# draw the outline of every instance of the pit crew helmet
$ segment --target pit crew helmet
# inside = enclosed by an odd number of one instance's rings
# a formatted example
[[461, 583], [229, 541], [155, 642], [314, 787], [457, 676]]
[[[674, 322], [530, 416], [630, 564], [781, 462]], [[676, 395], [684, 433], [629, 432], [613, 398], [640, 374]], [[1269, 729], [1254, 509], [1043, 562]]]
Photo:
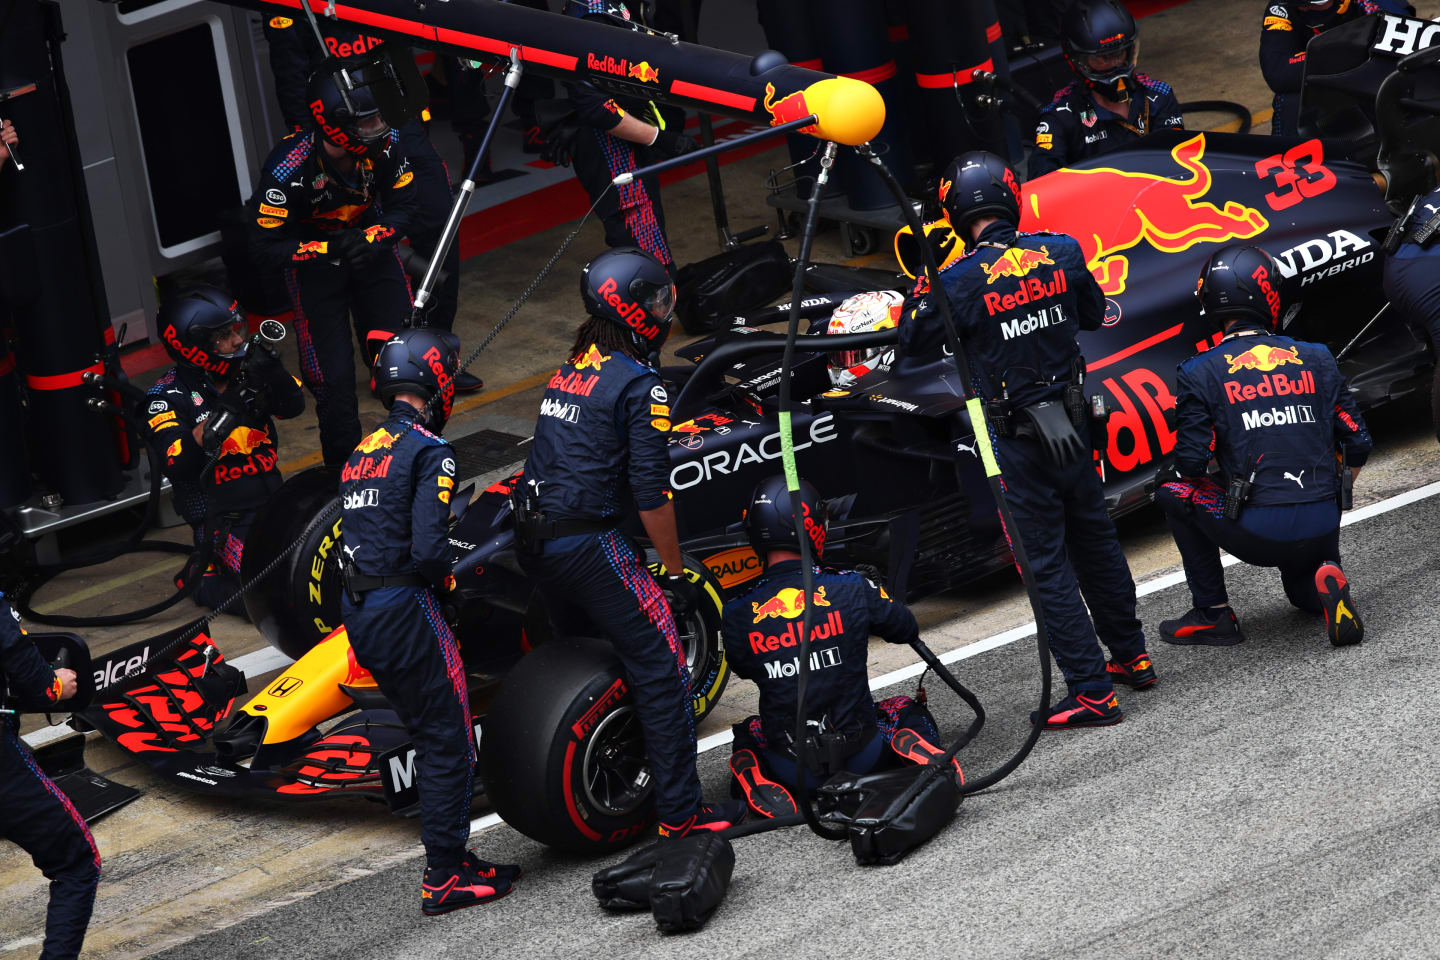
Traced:
[[1354, 0], [1289, 0], [1288, 7], [1298, 22], [1311, 29], [1322, 30], [1334, 25], [1342, 14], [1348, 10]]
[[[899, 292], [886, 290], [861, 293], [845, 299], [832, 313], [826, 332], [830, 335], [868, 332], [894, 328], [898, 325], [904, 298]], [[831, 385], [838, 387], [851, 387], [861, 376], [880, 366], [880, 360], [889, 348], [882, 346], [828, 352]]]
[[1014, 172], [998, 155], [984, 151], [971, 151], [954, 158], [940, 178], [939, 197], [946, 216], [961, 242], [968, 246], [973, 241], [968, 230], [972, 222], [983, 217], [995, 217], [1017, 226], [1020, 220], [1020, 184]]
[[1258, 246], [1230, 245], [1213, 254], [1202, 270], [1196, 288], [1202, 316], [1213, 320], [1222, 331], [1230, 320], [1243, 318], [1256, 322], [1272, 333], [1279, 326], [1285, 303], [1281, 290], [1282, 274], [1272, 257]]
[[582, 271], [580, 290], [585, 309], [589, 315], [611, 323], [630, 333], [642, 357], [658, 352], [670, 330], [676, 302], [676, 287], [666, 268], [650, 254], [636, 247], [619, 247], [608, 251], [593, 259]]
[[[799, 552], [800, 546], [794, 523], [789, 490], [784, 475], [777, 474], [761, 481], [753, 491], [750, 502], [742, 517], [750, 546], [764, 563], [769, 550], [788, 550]], [[813, 558], [817, 561], [822, 557], [828, 530], [828, 517], [826, 505], [812, 484], [802, 479], [799, 484], [804, 526], [813, 550]]]
[[[328, 142], [357, 158], [372, 156], [383, 149], [392, 131], [371, 88], [372, 83], [389, 82], [381, 67], [373, 64], [344, 67], [336, 60], [327, 60], [311, 75], [307, 88], [307, 97], [317, 134]], [[348, 90], [344, 80], [340, 75], [341, 68], [345, 70], [352, 82]]]
[[166, 352], [177, 365], [197, 369], [223, 378], [229, 375], [233, 366], [245, 356], [249, 345], [245, 340], [237, 350], [227, 353], [218, 352], [214, 347], [220, 336], [245, 323], [246, 319], [234, 297], [218, 288], [207, 285], [195, 285], [184, 289], [164, 301], [157, 314], [157, 323]]
[[399, 393], [415, 393], [426, 400], [426, 426], [436, 433], [442, 432], [452, 410], [456, 374], [458, 370], [458, 337], [452, 333], [424, 328], [408, 328], [401, 331], [381, 346], [372, 363], [370, 390], [388, 411]]
[[1061, 26], [1061, 44], [1067, 63], [1075, 74], [1092, 90], [1113, 101], [1126, 102], [1130, 95], [1138, 51], [1137, 27], [1133, 16], [1120, 0], [1077, 0], [1064, 16]]

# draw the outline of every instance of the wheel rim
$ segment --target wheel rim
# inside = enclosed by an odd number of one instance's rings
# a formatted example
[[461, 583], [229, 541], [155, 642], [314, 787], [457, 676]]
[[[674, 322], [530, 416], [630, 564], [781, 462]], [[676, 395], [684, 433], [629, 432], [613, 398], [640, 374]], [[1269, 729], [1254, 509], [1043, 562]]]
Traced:
[[589, 739], [583, 759], [582, 773], [585, 797], [590, 807], [605, 816], [618, 817], [633, 813], [648, 797], [651, 790], [651, 780], [642, 729], [632, 706], [622, 705], [609, 713], [602, 719]]
[[682, 622], [677, 621], [676, 626], [678, 637], [685, 655], [687, 667], [693, 678], [700, 659], [707, 648], [708, 635], [709, 631], [703, 616], [698, 611], [693, 613]]

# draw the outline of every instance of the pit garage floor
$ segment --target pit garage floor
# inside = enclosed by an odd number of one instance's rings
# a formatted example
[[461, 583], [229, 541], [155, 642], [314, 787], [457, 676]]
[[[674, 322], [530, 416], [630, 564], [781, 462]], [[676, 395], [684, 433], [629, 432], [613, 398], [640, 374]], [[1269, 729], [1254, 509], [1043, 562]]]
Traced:
[[[1121, 697], [1132, 716], [1117, 729], [1043, 739], [1033, 759], [993, 795], [970, 800], [953, 828], [903, 867], [855, 874], [846, 853], [796, 832], [744, 841], [733, 896], [706, 934], [661, 944], [646, 920], [603, 918], [588, 897], [588, 876], [598, 865], [550, 855], [502, 824], [475, 837], [482, 854], [523, 859], [528, 876], [505, 904], [422, 924], [414, 904], [418, 826], [366, 803], [255, 807], [205, 801], [152, 780], [141, 766], [92, 734], [86, 756], [94, 769], [147, 794], [95, 826], [106, 868], [85, 955], [128, 959], [175, 948], [174, 956], [399, 957], [482, 951], [504, 956], [579, 956], [609, 952], [706, 956], [888, 954], [902, 944], [927, 956], [955, 950], [925, 941], [926, 932], [946, 932], [981, 956], [1056, 956], [1101, 950], [1119, 956], [1360, 956], [1433, 956], [1415, 928], [1432, 929], [1434, 790], [1420, 782], [1433, 717], [1423, 660], [1409, 651], [1433, 639], [1432, 529], [1439, 500], [1424, 499], [1349, 527], [1343, 545], [1371, 638], [1361, 650], [1332, 652], [1314, 625], [1292, 617], [1268, 572], [1235, 572], [1234, 590], [1254, 642], [1228, 651], [1155, 650], [1164, 681], [1157, 692]], [[529, 436], [543, 380], [561, 360], [580, 316], [575, 289], [580, 266], [604, 246], [592, 222], [474, 368], [488, 389], [459, 401], [449, 434], [488, 429]], [[1031, 620], [1023, 593], [1008, 572], [916, 605], [926, 640], [937, 652], [985, 642], [955, 669], [978, 690], [995, 717], [975, 763], [980, 770], [1017, 740], [1036, 685], [1030, 640], [995, 641]], [[1227, 99], [1248, 105], [1267, 132], [1270, 98], [1255, 61], [1260, 0], [1190, 0], [1143, 18], [1141, 69], [1173, 84], [1182, 100]], [[463, 265], [459, 331], [467, 350], [489, 330], [571, 230], [573, 221], [474, 255]], [[1357, 505], [1378, 504], [1440, 480], [1440, 452], [1422, 406], [1403, 402], [1370, 418], [1378, 450], [1356, 488]], [[59, 578], [36, 599], [42, 609], [100, 615], [168, 593], [177, 562], [163, 555], [137, 555]], [[34, 956], [43, 920], [45, 885], [25, 854], [0, 847], [0, 956]], [[704, 176], [690, 176], [663, 190], [671, 241], [680, 264], [717, 252]], [[761, 182], [786, 154], [777, 147], [723, 167], [733, 231], [775, 221]], [[1137, 582], [1170, 584], [1179, 561], [1159, 515], [1147, 510], [1121, 521], [1121, 533]], [[241, 659], [258, 691], [284, 663], [246, 623], [223, 615], [212, 632], [230, 660]], [[312, 413], [282, 425], [282, 467], [288, 473], [320, 462]], [[93, 649], [106, 651], [189, 620], [193, 607], [131, 627], [86, 631]], [[754, 687], [735, 679], [700, 736], [716, 734], [753, 709]], [[1141, 602], [1147, 629], [1189, 606], [1182, 587], [1168, 586]], [[909, 665], [910, 651], [874, 645], [874, 677]], [[702, 756], [702, 776], [711, 795], [724, 790], [723, 748]], [[835, 229], [817, 238], [816, 260], [845, 262]], [[1191, 128], [1217, 128], [1228, 116], [1190, 115]], [[1349, 940], [1334, 917], [1344, 910], [1361, 919]], [[361, 398], [367, 427], [383, 419], [378, 403]], [[1440, 15], [1440, 0], [1418, 0], [1422, 16]], [[790, 931], [766, 948], [755, 931]], [[53, 736], [41, 719], [24, 728], [33, 737]], [[953, 731], [964, 718], [942, 707], [942, 722]], [[853, 262], [889, 265], [888, 252]]]

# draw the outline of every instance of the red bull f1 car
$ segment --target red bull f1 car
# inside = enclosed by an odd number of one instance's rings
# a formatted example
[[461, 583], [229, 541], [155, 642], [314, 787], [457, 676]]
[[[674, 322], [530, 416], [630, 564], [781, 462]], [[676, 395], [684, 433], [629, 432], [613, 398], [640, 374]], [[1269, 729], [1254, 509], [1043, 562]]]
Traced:
[[[1161, 133], [1024, 186], [1022, 226], [1076, 236], [1107, 299], [1104, 327], [1081, 335], [1088, 395], [1104, 397], [1111, 414], [1096, 431], [1095, 460], [1113, 513], [1146, 505], [1174, 450], [1174, 371], [1178, 362], [1219, 340], [1192, 297], [1201, 264], [1222, 244], [1243, 240], [1264, 246], [1280, 263], [1293, 305], [1281, 319], [1286, 334], [1329, 344], [1364, 408], [1428, 384], [1433, 362], [1429, 347], [1382, 308], [1381, 249], [1397, 208], [1424, 188], [1426, 144], [1440, 144], [1440, 131], [1415, 86], [1435, 69], [1422, 64], [1400, 88], [1374, 95], [1403, 54], [1384, 46], [1396, 19], [1386, 15], [1329, 32], [1312, 43], [1300, 138], [1204, 133]], [[340, 621], [337, 557], [343, 546], [335, 475], [318, 469], [292, 477], [253, 525], [242, 572], [247, 582], [297, 539], [301, 545], [247, 595], [246, 608], [265, 636], [297, 661], [241, 708], [234, 705], [243, 685], [203, 637], [156, 658], [140, 678], [103, 683], [86, 718], [176, 782], [215, 793], [283, 798], [357, 795], [388, 799], [395, 809], [413, 804], [413, 752], [374, 682], [352, 656]], [[555, 637], [514, 557], [509, 478], [478, 493], [458, 491], [451, 537], [459, 599], [454, 614], [482, 730], [480, 778], [491, 805], [516, 827], [551, 845], [593, 851], [637, 837], [651, 816], [643, 745], [617, 661], [599, 641], [581, 636]], [[949, 357], [869, 356], [838, 389], [823, 330], [849, 291], [909, 287], [903, 276], [839, 271], [841, 291], [817, 289], [799, 306], [809, 325], [792, 370], [792, 392], [803, 400], [792, 421], [800, 470], [832, 503], [828, 561], [872, 568], [908, 600], [1005, 568], [1010, 559]], [[674, 387], [671, 477], [690, 574], [702, 582], [708, 603], [681, 628], [691, 664], [696, 717], [712, 708], [729, 678], [718, 636], [720, 603], [761, 571], [737, 521], [755, 483], [778, 471], [781, 445], [776, 401], [783, 336], [764, 327], [788, 313], [781, 305], [677, 351], [689, 364], [664, 369]], [[1251, 349], [1229, 358], [1234, 367], [1272, 371], [1277, 415], [1315, 383], [1296, 356]], [[1057, 279], [1043, 253], [996, 267], [1033, 281], [1037, 295]], [[787, 620], [799, 616], [794, 598], [776, 595], [762, 612]], [[1018, 326], [1045, 321], [1017, 303], [999, 304]]]

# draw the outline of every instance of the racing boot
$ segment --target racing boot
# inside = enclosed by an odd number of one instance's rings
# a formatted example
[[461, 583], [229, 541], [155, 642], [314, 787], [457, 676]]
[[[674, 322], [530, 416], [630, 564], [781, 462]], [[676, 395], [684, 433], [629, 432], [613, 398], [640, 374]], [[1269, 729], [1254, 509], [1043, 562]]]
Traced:
[[479, 858], [473, 851], [467, 850], [462, 861], [465, 865], [470, 867], [478, 877], [484, 880], [494, 880], [512, 883], [523, 875], [522, 867], [517, 864], [495, 864]]
[[1329, 639], [1333, 646], [1341, 646], [1361, 643], [1364, 634], [1363, 625], [1355, 610], [1348, 588], [1348, 580], [1337, 562], [1325, 562], [1315, 572], [1315, 583], [1323, 608]]
[[1164, 621], [1160, 624], [1160, 638], [1167, 643], [1182, 645], [1203, 645], [1226, 646], [1242, 643], [1245, 639], [1233, 610], [1229, 606], [1221, 608], [1209, 608], [1205, 610], [1193, 608], [1181, 618]]
[[658, 825], [659, 836], [663, 839], [680, 839], [692, 833], [703, 831], [719, 831], [727, 829], [743, 821], [748, 806], [744, 801], [732, 800], [715, 803], [703, 802], [699, 811], [677, 824], [670, 824], [662, 821]]
[[483, 878], [477, 874], [473, 855], [468, 854], [459, 865], [452, 867], [427, 867], [422, 881], [421, 902], [422, 912], [428, 916], [435, 916], [498, 899], [507, 895], [512, 889], [509, 881], [498, 878]]
[[[929, 742], [926, 738], [911, 728], [904, 727], [897, 729], [889, 744], [895, 752], [908, 761], [917, 765], [928, 765], [943, 755], [946, 751]], [[961, 786], [965, 783], [964, 774], [957, 757], [950, 760]]]
[[1125, 684], [1135, 690], [1148, 688], [1159, 680], [1149, 653], [1142, 653], [1126, 661], [1112, 660], [1106, 663], [1106, 673], [1112, 682]]
[[782, 816], [798, 813], [798, 806], [794, 798], [786, 787], [767, 778], [762, 771], [758, 758], [753, 750], [746, 748], [733, 751], [729, 761], [731, 771], [743, 794], [749, 809], [763, 817], [771, 819]]
[[1097, 691], [1089, 693], [1072, 693], [1053, 706], [1042, 716], [1040, 711], [1031, 711], [1032, 724], [1043, 724], [1045, 729], [1067, 729], [1111, 725], [1123, 721], [1123, 712], [1113, 691], [1103, 694]]

